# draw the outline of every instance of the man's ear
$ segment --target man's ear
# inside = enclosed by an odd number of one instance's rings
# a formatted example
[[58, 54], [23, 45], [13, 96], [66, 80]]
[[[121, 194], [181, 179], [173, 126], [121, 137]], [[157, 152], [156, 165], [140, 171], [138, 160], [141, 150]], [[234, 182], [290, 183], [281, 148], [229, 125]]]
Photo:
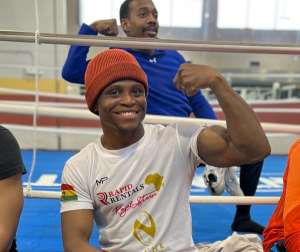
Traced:
[[99, 110], [100, 104], [101, 100], [100, 102], [101, 97], [100, 99], [101, 95], [99, 95], [94, 106], [94, 111], [98, 113], [99, 115]]
[[128, 30], [128, 19], [126, 18], [122, 18], [121, 21], [121, 26], [124, 32], [127, 34]]
[[94, 106], [93, 110], [95, 110], [93, 111], [99, 114], [98, 103], [98, 101]]

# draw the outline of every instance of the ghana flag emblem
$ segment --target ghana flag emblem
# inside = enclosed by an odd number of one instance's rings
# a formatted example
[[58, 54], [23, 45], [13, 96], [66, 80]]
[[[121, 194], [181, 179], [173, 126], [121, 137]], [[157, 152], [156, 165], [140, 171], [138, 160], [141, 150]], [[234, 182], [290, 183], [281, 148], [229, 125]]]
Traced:
[[65, 201], [76, 200], [78, 199], [78, 197], [75, 190], [74, 191], [74, 187], [68, 184], [61, 184], [61, 193], [62, 191], [61, 197], [61, 201]]

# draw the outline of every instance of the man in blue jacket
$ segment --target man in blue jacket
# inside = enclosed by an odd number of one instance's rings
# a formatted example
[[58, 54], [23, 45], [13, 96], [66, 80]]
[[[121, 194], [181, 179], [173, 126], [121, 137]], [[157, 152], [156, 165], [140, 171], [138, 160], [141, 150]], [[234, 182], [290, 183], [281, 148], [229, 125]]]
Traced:
[[[186, 63], [185, 59], [176, 51], [172, 50], [141, 50], [127, 48], [127, 51], [133, 54], [148, 77], [149, 89], [147, 100], [148, 104], [147, 113], [155, 115], [164, 115], [185, 117], [189, 117], [192, 113], [198, 118], [203, 118], [216, 119], [216, 116], [211, 107], [200, 91], [193, 95], [189, 96], [177, 90], [173, 81], [181, 64]], [[120, 21], [123, 30], [128, 37], [156, 38], [159, 29], [157, 9], [151, 0], [125, 0], [121, 6], [120, 11]], [[85, 71], [88, 63], [87, 56], [89, 50], [89, 46], [71, 46], [62, 73], [63, 78], [68, 81], [83, 84]], [[252, 196], [255, 194], [263, 163], [262, 161], [257, 164], [243, 166], [240, 173], [240, 180], [241, 188], [245, 195]], [[232, 226], [232, 231], [263, 233], [263, 227], [250, 219], [250, 205], [248, 206], [238, 206], [237, 211]], [[117, 22], [114, 18], [107, 20], [98, 20], [89, 25], [83, 24], [80, 29], [79, 34], [84, 35], [97, 35], [98, 33], [107, 36], [117, 36], [118, 32]]]

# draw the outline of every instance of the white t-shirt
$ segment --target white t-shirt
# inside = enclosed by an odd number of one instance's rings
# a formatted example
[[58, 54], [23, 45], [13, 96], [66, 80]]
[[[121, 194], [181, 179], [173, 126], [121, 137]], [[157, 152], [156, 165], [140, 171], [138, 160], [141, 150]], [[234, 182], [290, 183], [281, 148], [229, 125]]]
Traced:
[[156, 125], [145, 125], [145, 134], [139, 141], [125, 148], [117, 150], [109, 150], [103, 147], [100, 141], [88, 145], [77, 154], [68, 160], [64, 168], [62, 179], [62, 191], [61, 212], [83, 209], [93, 209], [95, 220], [101, 234], [99, 237], [102, 248], [109, 251], [185, 251], [196, 251], [192, 237], [192, 230], [189, 200], [190, 189], [195, 169], [201, 160], [198, 156], [196, 142], [199, 128], [193, 132], [186, 133], [182, 126], [174, 125], [168, 126]]

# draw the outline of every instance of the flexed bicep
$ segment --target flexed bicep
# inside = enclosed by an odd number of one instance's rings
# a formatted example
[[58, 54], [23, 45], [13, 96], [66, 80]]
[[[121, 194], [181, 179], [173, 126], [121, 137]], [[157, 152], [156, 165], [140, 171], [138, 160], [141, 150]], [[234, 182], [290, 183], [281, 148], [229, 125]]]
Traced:
[[244, 164], [247, 159], [245, 155], [236, 148], [231, 139], [230, 136], [225, 128], [220, 126], [211, 126], [202, 131], [198, 136], [197, 141], [198, 154], [204, 161], [211, 165], [219, 167], [228, 167], [234, 165]]

